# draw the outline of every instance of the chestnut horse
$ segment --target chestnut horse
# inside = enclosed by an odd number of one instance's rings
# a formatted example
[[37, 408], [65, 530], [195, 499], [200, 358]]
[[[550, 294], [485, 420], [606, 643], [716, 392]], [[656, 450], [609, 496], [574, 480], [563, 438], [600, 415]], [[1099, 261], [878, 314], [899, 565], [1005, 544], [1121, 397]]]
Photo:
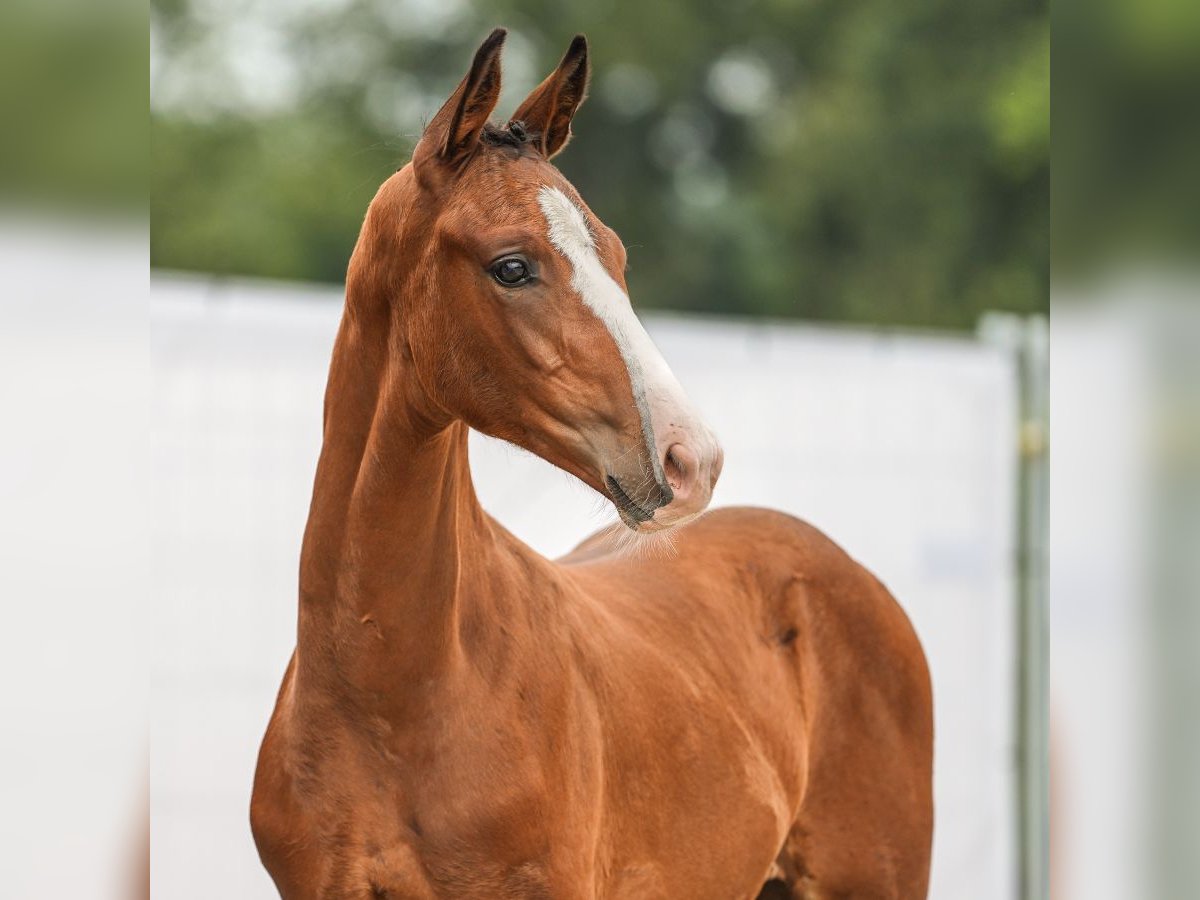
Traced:
[[[588, 82], [587, 48], [581, 36], [503, 128], [488, 123], [500, 90], [501, 29], [480, 46], [469, 73], [427, 127], [407, 165], [383, 184], [369, 209], [350, 263], [344, 314], [334, 348], [325, 403], [324, 437], [300, 565], [298, 641], [261, 749], [250, 813], [261, 858], [284, 898], [579, 898], [917, 898], [926, 893], [932, 824], [930, 687], [922, 650], [904, 613], [877, 580], [814, 528], [779, 512], [728, 508], [702, 516], [723, 463], [720, 451], [629, 307], [623, 246], [549, 161], [565, 145]], [[626, 529], [641, 534], [678, 527], [672, 554], [620, 554], [602, 532], [560, 561], [545, 560], [484, 513], [473, 491], [467, 456], [469, 426], [532, 451], [610, 498]]]

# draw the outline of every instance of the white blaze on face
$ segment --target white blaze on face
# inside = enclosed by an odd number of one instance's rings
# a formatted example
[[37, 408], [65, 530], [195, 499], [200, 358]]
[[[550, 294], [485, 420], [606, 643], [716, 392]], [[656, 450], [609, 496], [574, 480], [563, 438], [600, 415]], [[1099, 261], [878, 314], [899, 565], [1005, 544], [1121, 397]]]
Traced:
[[607, 271], [600, 260], [584, 212], [559, 189], [544, 185], [539, 192], [539, 204], [547, 221], [549, 241], [573, 266], [572, 286], [579, 294], [583, 302], [605, 325], [613, 338], [627, 369], [642, 422], [642, 428], [657, 477], [663, 479], [661, 455], [656, 448], [656, 434], [665, 447], [687, 436], [695, 419], [682, 388], [632, 310], [628, 296]]

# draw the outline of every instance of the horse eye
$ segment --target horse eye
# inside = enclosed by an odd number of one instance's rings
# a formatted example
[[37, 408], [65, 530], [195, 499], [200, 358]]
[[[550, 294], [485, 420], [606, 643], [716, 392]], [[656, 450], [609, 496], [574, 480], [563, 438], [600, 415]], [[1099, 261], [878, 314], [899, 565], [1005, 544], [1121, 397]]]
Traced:
[[518, 257], [506, 257], [494, 262], [490, 269], [492, 275], [495, 280], [506, 287], [518, 286], [531, 280], [532, 275], [529, 265], [522, 259]]

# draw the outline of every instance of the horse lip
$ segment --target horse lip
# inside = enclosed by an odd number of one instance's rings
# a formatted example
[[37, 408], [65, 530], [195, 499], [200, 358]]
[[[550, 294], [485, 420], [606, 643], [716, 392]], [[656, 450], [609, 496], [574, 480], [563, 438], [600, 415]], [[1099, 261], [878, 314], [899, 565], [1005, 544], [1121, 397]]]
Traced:
[[631, 519], [635, 525], [652, 520], [654, 514], [653, 510], [647, 511], [631, 499], [614, 476], [608, 475], [605, 480], [609, 493], [617, 507], [619, 512]]

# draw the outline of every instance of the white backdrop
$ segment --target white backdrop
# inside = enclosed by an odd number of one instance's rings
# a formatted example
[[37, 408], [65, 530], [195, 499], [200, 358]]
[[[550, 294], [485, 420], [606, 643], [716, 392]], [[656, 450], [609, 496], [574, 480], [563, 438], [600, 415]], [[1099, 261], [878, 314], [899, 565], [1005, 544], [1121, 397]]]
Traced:
[[[726, 465], [713, 504], [759, 504], [787, 510], [816, 524], [879, 575], [909, 611], [931, 662], [936, 706], [936, 830], [931, 897], [941, 900], [1011, 900], [1015, 897], [1014, 786], [1014, 524], [1016, 421], [1015, 369], [1009, 356], [970, 339], [656, 315], [646, 327], [726, 449]], [[257, 860], [246, 816], [256, 752], [294, 639], [297, 559], [319, 444], [324, 378], [341, 306], [340, 293], [300, 286], [206, 281], [160, 276], [152, 284], [155, 641], [152, 662], [152, 880], [156, 899], [270, 898], [274, 890]], [[483, 506], [540, 552], [559, 555], [610, 517], [590, 490], [527, 453], [474, 435], [471, 461]]]

